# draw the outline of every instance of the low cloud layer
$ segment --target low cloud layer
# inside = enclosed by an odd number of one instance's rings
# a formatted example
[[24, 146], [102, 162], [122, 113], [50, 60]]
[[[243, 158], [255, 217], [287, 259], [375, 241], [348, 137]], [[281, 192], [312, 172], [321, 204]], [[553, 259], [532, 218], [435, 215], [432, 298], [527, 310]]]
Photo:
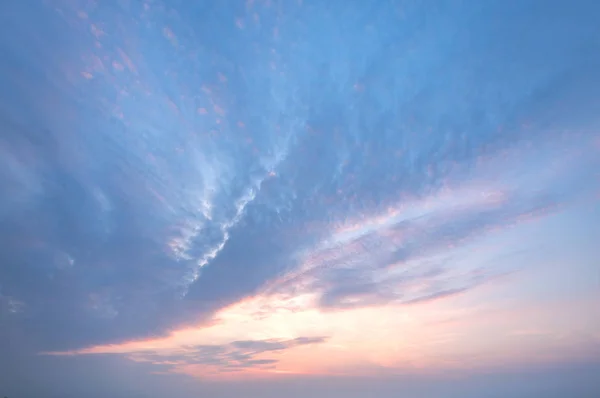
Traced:
[[167, 353], [161, 352], [133, 352], [128, 357], [139, 362], [148, 362], [166, 369], [175, 369], [191, 365], [199, 365], [203, 368], [216, 373], [238, 372], [252, 370], [274, 369], [278, 361], [277, 354], [295, 347], [324, 343], [327, 339], [323, 337], [301, 337], [289, 340], [256, 340], [234, 341], [225, 345], [208, 345], [186, 346], [178, 350], [171, 350]]

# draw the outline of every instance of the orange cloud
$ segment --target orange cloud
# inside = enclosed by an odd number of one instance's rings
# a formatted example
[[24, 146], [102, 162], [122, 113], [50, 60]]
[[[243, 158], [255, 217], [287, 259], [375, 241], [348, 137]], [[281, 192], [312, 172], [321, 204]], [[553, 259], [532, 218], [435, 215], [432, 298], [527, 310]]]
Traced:
[[[165, 337], [89, 348], [55, 355], [122, 354], [132, 359], [169, 367], [171, 372], [187, 374], [196, 377], [246, 377], [254, 375], [301, 374], [333, 374], [344, 375], [377, 373], [381, 371], [410, 372], [440, 371], [450, 369], [473, 369], [483, 366], [551, 361], [584, 355], [590, 344], [599, 345], [594, 334], [577, 334], [576, 330], [600, 331], [600, 315], [591, 321], [590, 314], [600, 312], [591, 301], [554, 303], [550, 305], [513, 308], [466, 307], [460, 303], [460, 297], [453, 297], [411, 306], [394, 305], [325, 312], [315, 306], [315, 298], [310, 296], [284, 297], [273, 295], [249, 298], [222, 310], [216, 314], [211, 324], [178, 330]], [[570, 313], [569, 325], [565, 323], [556, 315]]]
[[[55, 355], [116, 354], [166, 367], [169, 371], [199, 377], [225, 377], [272, 376], [280, 374], [324, 374], [347, 375], [386, 372], [429, 372], [554, 361], [583, 357], [599, 349], [600, 314], [598, 306], [591, 299], [515, 306], [485, 304], [486, 293], [503, 294], [497, 287], [511, 281], [492, 275], [476, 261], [462, 261], [449, 267], [437, 267], [435, 263], [476, 232], [482, 234], [504, 225], [506, 214], [512, 224], [547, 214], [537, 201], [513, 208], [507, 205], [510, 193], [500, 185], [474, 183], [422, 199], [410, 201], [370, 217], [362, 217], [331, 228], [328, 237], [314, 247], [306, 248], [295, 254], [300, 264], [295, 270], [267, 284], [260, 293], [216, 312], [210, 323], [177, 330], [165, 337], [93, 347]], [[492, 214], [486, 222], [470, 224], [472, 214]], [[439, 234], [456, 220], [464, 229], [448, 228], [449, 234]], [[326, 294], [337, 295], [333, 306], [323, 302]], [[349, 278], [351, 283], [340, 282], [339, 276]], [[398, 248], [407, 248], [406, 254], [398, 255]], [[566, 324], [560, 314], [570, 317]], [[590, 313], [599, 315], [590, 321]]]

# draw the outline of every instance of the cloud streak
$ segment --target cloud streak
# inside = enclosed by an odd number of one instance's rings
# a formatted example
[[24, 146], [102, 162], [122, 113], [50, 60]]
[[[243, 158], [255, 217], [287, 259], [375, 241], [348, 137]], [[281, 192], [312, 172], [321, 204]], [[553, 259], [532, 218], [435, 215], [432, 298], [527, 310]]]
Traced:
[[[227, 344], [217, 345], [194, 345], [175, 348], [153, 350], [151, 348], [127, 353], [128, 358], [137, 362], [147, 362], [172, 371], [193, 371], [198, 373], [207, 372], [211, 374], [256, 371], [276, 371], [278, 361], [277, 355], [296, 347], [307, 346], [324, 343], [328, 338], [322, 337], [299, 337], [294, 339], [284, 340], [279, 339], [259, 340], [247, 340], [233, 341]], [[67, 355], [82, 355], [100, 352], [110, 353], [110, 349], [102, 350], [93, 349], [73, 352]], [[46, 353], [50, 355], [64, 355], [60, 353]]]
[[[520, 179], [515, 181], [510, 174], [497, 173], [495, 181], [484, 181], [475, 175], [472, 179], [457, 184], [450, 181], [445, 188], [432, 195], [403, 202], [396, 208], [390, 206], [385, 213], [350, 222], [345, 226], [332, 230], [322, 243], [304, 253], [301, 266], [279, 280], [271, 282], [267, 291], [296, 294], [318, 292], [323, 308], [345, 308], [364, 305], [379, 305], [392, 302], [413, 303], [469, 290], [497, 277], [518, 271], [515, 267], [500, 269], [483, 264], [466, 265], [455, 252], [462, 247], [469, 246], [489, 235], [559, 211], [570, 204], [588, 196], [595, 190], [589, 186], [585, 176], [578, 183], [574, 175], [584, 175], [597, 163], [590, 158], [580, 163], [572, 160], [572, 154], [563, 155], [555, 147], [545, 154], [540, 150], [535, 156], [541, 157], [532, 170], [522, 169]], [[515, 155], [489, 160], [482, 168], [485, 176], [489, 169], [500, 168], [502, 163]]]

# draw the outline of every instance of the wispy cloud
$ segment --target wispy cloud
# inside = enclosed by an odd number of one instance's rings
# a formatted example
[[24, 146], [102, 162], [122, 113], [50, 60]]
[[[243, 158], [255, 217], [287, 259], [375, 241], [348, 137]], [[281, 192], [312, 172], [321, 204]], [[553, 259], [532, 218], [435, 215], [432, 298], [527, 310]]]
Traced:
[[[251, 298], [243, 300], [217, 312], [209, 323], [180, 330], [166, 337], [84, 349], [67, 353], [78, 355], [111, 353], [167, 367], [168, 371], [200, 376], [205, 368], [213, 372], [306, 372], [315, 355], [329, 356], [317, 371], [351, 373], [358, 369], [405, 369], [420, 356], [410, 344], [397, 345], [391, 336], [403, 330], [411, 336], [411, 340], [427, 351], [439, 346], [451, 351], [442, 359], [427, 359], [428, 366], [457, 366], [457, 356], [463, 355], [450, 349], [448, 344], [458, 344], [465, 353], [469, 351], [465, 337], [472, 323], [483, 316], [514, 325], [526, 316], [515, 310], [496, 312], [491, 308], [476, 316], [475, 312], [458, 323], [441, 322], [457, 310], [448, 310], [462, 297], [477, 296], [477, 290], [495, 289], [526, 270], [526, 266], [513, 264], [511, 260], [485, 255], [473, 260], [473, 248], [511, 229], [516, 231], [525, 224], [533, 224], [589, 196], [592, 191], [580, 188], [565, 192], [564, 184], [577, 187], [574, 176], [586, 170], [595, 160], [587, 155], [572, 163], [571, 152], [551, 148], [545, 153], [537, 153], [539, 160], [522, 169], [518, 179], [513, 178], [512, 169], [497, 174], [494, 181], [486, 181], [489, 170], [506, 161], [507, 157], [490, 159], [488, 164], [469, 178], [449, 179], [445, 188], [423, 197], [416, 197], [384, 212], [341, 223], [323, 224], [322, 239], [295, 254], [298, 265], [282, 275], [270, 280]], [[433, 323], [445, 326], [435, 335], [418, 337], [421, 329]], [[547, 345], [558, 344], [563, 355], [570, 355], [568, 346], [558, 342], [554, 331], [547, 338]], [[303, 353], [298, 347], [318, 343], [319, 347]], [[524, 354], [513, 361], [533, 360], [534, 353]], [[486, 357], [504, 361], [499, 353], [491, 352]], [[540, 177], [533, 184], [528, 180], [531, 174]], [[402, 353], [410, 358], [409, 363], [400, 359]], [[404, 313], [407, 317], [394, 318], [394, 313]], [[432, 320], [423, 315], [428, 312], [435, 314]], [[526, 338], [517, 331], [510, 336]], [[470, 360], [471, 365], [486, 360]], [[520, 157], [509, 158], [517, 164]], [[277, 352], [277, 358], [265, 354]], [[593, 344], [584, 339], [580, 344]]]
[[[363, 217], [332, 230], [319, 245], [303, 252], [300, 266], [278, 280], [270, 282], [266, 291], [319, 294], [320, 305], [325, 308], [343, 308], [366, 305], [380, 305], [392, 302], [414, 303], [467, 291], [500, 276], [517, 271], [514, 267], [498, 268], [483, 264], [465, 264], [455, 251], [501, 230], [557, 212], [591, 194], [596, 189], [589, 186], [587, 172], [597, 164], [590, 153], [576, 161], [573, 157], [579, 150], [540, 149], [538, 153], [520, 151], [487, 161], [480, 167], [483, 173], [466, 180], [449, 180], [446, 187], [428, 196], [403, 201], [396, 207], [390, 207], [382, 214]], [[530, 166], [520, 168], [520, 176], [516, 179], [512, 174], [512, 169], [502, 168], [505, 160], [517, 164], [527, 157]], [[494, 168], [494, 181], [485, 179]]]
[[254, 370], [274, 370], [278, 362], [277, 353], [296, 347], [323, 343], [327, 339], [322, 337], [301, 337], [289, 340], [254, 340], [234, 341], [225, 345], [210, 345], [192, 346], [166, 352], [132, 352], [129, 357], [135, 361], [150, 362], [157, 365], [166, 365], [175, 371], [185, 367], [188, 371], [195, 366], [199, 374], [203, 370], [214, 373], [221, 373], [240, 372]]

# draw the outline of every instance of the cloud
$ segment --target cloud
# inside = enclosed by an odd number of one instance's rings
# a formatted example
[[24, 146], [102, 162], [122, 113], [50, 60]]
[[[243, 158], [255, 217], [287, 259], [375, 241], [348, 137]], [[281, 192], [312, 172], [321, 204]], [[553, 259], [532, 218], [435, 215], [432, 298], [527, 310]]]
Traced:
[[[598, 86], [595, 13], [572, 7], [533, 7], [500, 3], [445, 7], [433, 13], [419, 5], [407, 6], [402, 24], [392, 3], [381, 3], [366, 14], [360, 4], [284, 4], [277, 19], [264, 3], [244, 12], [217, 3], [199, 13], [192, 5], [169, 11], [159, 1], [148, 10], [100, 5], [83, 20], [81, 11], [64, 4], [61, 10], [12, 4], [13, 22], [2, 27], [2, 92], [15, 94], [0, 98], [2, 136], [0, 140], [0, 277], [4, 323], [20, 331], [34, 350], [65, 350], [164, 334], [186, 324], [208, 321], [215, 312], [271, 287], [318, 294], [322, 308], [336, 309], [389, 302], [411, 303], [473, 288], [505, 272], [484, 266], [464, 270], [459, 255], [445, 255], [449, 245], [467, 245], [492, 228], [503, 228], [531, 215], [572, 203], [594, 185], [596, 164], [586, 150], [573, 156], [564, 152], [587, 146], [597, 121], [593, 98]], [[178, 45], [161, 39], [166, 26]], [[110, 67], [115, 60], [128, 66], [121, 71]], [[244, 20], [243, 34], [231, 21]], [[25, 34], [26, 26], [36, 26], [36, 34]], [[479, 169], [489, 157], [497, 162]], [[449, 197], [444, 194], [447, 185], [455, 191]], [[500, 176], [503, 184], [489, 184]]]
[[[302, 251], [300, 263], [297, 268], [267, 284], [266, 294], [319, 294], [320, 307], [331, 310], [396, 303], [413, 304], [465, 292], [502, 276], [521, 270], [508, 264], [501, 268], [491, 263], [467, 264], [460, 258], [466, 254], [463, 250], [489, 237], [525, 222], [545, 217], [583, 199], [592, 197], [596, 184], [592, 175], [597, 162], [590, 153], [575, 160], [577, 149], [566, 150], [550, 146], [538, 148], [536, 152], [520, 150], [487, 160], [476, 169], [470, 179], [454, 179], [450, 176], [445, 188], [434, 193], [401, 202], [395, 207], [391, 206], [381, 213], [346, 221], [342, 226], [331, 228], [321, 242]], [[521, 171], [517, 179], [512, 175], [513, 169], [504, 167], [506, 161], [513, 163]], [[495, 181], [486, 180], [492, 169]]]
[[12, 297], [8, 296], [3, 296], [0, 289], [0, 313], [17, 314], [23, 312], [25, 308], [25, 304], [22, 302]]
[[207, 371], [228, 373], [233, 371], [237, 372], [253, 370], [275, 369], [278, 362], [277, 354], [297, 347], [324, 343], [328, 339], [324, 337], [299, 337], [294, 339], [284, 340], [273, 339], [267, 340], [252, 340], [234, 341], [228, 344], [218, 345], [195, 345], [176, 348], [163, 351], [154, 350], [135, 351], [128, 353], [128, 357], [138, 362], [149, 362], [155, 365], [159, 365], [168, 371], [177, 371], [189, 365], [205, 367]]

